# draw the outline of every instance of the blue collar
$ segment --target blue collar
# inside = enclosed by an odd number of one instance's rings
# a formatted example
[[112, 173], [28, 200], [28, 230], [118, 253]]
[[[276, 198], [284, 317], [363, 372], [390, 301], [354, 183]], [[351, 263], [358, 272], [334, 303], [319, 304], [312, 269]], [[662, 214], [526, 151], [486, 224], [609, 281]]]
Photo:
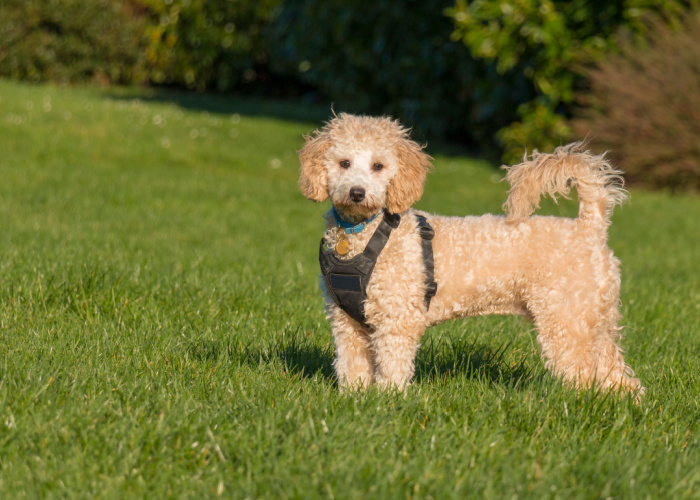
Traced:
[[332, 209], [332, 213], [337, 225], [344, 229], [347, 234], [357, 234], [364, 230], [367, 225], [377, 218], [379, 214], [383, 212], [383, 210], [374, 215], [370, 218], [356, 225], [345, 221], [340, 218], [340, 216], [334, 206]]

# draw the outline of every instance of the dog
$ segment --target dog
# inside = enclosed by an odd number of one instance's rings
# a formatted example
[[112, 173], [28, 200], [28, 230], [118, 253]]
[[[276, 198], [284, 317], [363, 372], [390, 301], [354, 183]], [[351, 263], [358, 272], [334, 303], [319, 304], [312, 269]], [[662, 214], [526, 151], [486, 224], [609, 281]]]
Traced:
[[[432, 158], [409, 135], [409, 130], [390, 117], [372, 117], [340, 113], [305, 138], [305, 144], [299, 152], [301, 193], [316, 203], [330, 198], [333, 207], [325, 214], [326, 228], [319, 255], [322, 266], [330, 266], [330, 275], [321, 279], [335, 347], [334, 369], [341, 390], [371, 386], [404, 389], [410, 384], [420, 339], [428, 327], [451, 319], [490, 314], [523, 314], [533, 319], [546, 368], [576, 389], [591, 387], [642, 394], [644, 390], [623, 357], [620, 345], [619, 310], [620, 264], [606, 244], [612, 209], [626, 200], [621, 171], [614, 169], [604, 156], [587, 152], [582, 142], [557, 148], [551, 155], [535, 152], [516, 166], [504, 167], [510, 187], [502, 215], [451, 217], [430, 214], [410, 208], [422, 195], [427, 173], [432, 167]], [[577, 190], [580, 206], [577, 218], [532, 216], [543, 194], [567, 196], [572, 186]], [[369, 275], [356, 269], [367, 253], [375, 254]], [[380, 231], [387, 232], [379, 252], [369, 250]], [[354, 295], [362, 301], [342, 306], [342, 296]]]

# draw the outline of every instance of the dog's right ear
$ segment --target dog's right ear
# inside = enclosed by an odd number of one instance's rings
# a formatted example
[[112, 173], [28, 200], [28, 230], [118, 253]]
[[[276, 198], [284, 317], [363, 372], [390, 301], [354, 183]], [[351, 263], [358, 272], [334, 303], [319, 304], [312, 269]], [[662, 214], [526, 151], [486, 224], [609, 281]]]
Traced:
[[324, 162], [324, 156], [330, 145], [330, 135], [327, 130], [315, 131], [315, 136], [311, 135], [305, 136], [306, 142], [305, 146], [298, 152], [301, 165], [299, 184], [302, 194], [310, 200], [317, 202], [322, 202], [328, 198], [327, 185], [327, 174]]

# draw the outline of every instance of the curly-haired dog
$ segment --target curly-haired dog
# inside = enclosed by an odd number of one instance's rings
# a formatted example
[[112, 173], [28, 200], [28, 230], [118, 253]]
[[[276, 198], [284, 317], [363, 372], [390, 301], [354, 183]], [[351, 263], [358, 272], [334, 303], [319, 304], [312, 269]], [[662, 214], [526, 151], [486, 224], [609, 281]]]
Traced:
[[[377, 383], [381, 386], [404, 388], [414, 375], [414, 361], [421, 337], [428, 327], [450, 319], [489, 314], [527, 314], [534, 320], [546, 366], [576, 387], [597, 386], [617, 389], [642, 390], [630, 367], [625, 362], [617, 342], [620, 336], [618, 327], [619, 263], [605, 243], [612, 208], [626, 199], [620, 171], [613, 169], [602, 156], [591, 155], [578, 143], [556, 149], [553, 154], [532, 153], [531, 160], [506, 169], [511, 188], [504, 206], [508, 216], [491, 215], [460, 217], [438, 216], [410, 209], [420, 197], [432, 158], [408, 137], [408, 130], [390, 118], [339, 114], [309, 137], [299, 154], [301, 164], [300, 189], [307, 198], [320, 203], [330, 197], [333, 207], [326, 215], [326, 230], [320, 252], [324, 288], [335, 345], [334, 366], [341, 389]], [[531, 215], [543, 194], [565, 195], [575, 185], [581, 205], [577, 219]]]

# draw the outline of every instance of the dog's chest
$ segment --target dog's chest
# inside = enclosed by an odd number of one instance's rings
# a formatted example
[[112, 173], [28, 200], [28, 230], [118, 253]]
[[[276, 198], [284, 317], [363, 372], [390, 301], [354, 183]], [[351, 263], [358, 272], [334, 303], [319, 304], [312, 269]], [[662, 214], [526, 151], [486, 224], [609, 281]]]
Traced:
[[325, 247], [334, 252], [335, 257], [341, 260], [349, 260], [360, 254], [362, 254], [375, 230], [377, 225], [370, 227], [358, 234], [347, 234], [344, 229], [337, 227], [332, 227], [326, 230], [324, 237]]

